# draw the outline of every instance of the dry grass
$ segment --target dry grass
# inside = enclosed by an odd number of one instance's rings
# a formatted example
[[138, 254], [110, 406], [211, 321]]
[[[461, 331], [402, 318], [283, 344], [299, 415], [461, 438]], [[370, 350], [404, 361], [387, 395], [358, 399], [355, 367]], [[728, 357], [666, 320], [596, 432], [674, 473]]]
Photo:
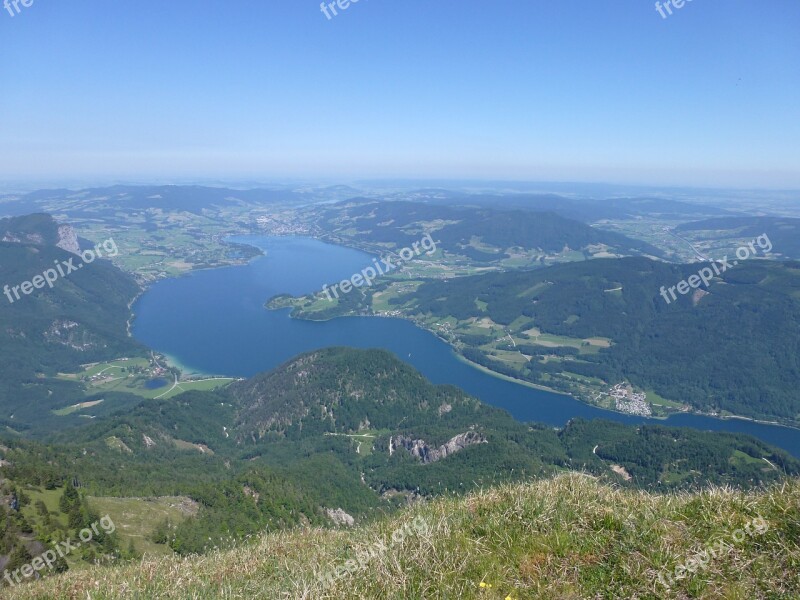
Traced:
[[[433, 599], [704, 598], [713, 599], [800, 598], [800, 482], [794, 480], [762, 491], [744, 492], [716, 488], [701, 493], [659, 496], [608, 487], [587, 476], [573, 474], [531, 483], [493, 488], [459, 499], [442, 499], [412, 509], [397, 518], [349, 531], [303, 530], [265, 535], [235, 549], [189, 558], [150, 559], [114, 568], [96, 568], [67, 574], [11, 590], [18, 600], [181, 599], [397, 599]], [[659, 574], [672, 572], [705, 546], [721, 539], [728, 541], [728, 550], [668, 590], [656, 581]], [[741, 543], [731, 542], [731, 534], [759, 516], [769, 525], [766, 534], [746, 537]], [[338, 580], [324, 583], [324, 573], [360, 556], [364, 565]], [[392, 533], [416, 520], [423, 519], [428, 529], [392, 543]]]

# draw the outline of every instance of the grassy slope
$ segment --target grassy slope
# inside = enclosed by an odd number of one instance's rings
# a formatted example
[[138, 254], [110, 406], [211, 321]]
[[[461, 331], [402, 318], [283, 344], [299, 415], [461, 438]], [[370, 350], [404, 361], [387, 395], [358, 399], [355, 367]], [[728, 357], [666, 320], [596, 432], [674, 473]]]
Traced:
[[132, 542], [137, 553], [156, 555], [164, 555], [172, 553], [168, 546], [152, 542], [150, 538], [156, 526], [166, 519], [173, 524], [178, 524], [197, 512], [197, 505], [187, 497], [120, 498], [108, 497], [89, 497], [89, 503], [92, 509], [101, 516], [108, 515], [116, 526], [116, 531], [121, 547], [127, 549]]
[[[795, 480], [756, 493], [714, 489], [701, 493], [660, 496], [610, 488], [585, 475], [571, 474], [554, 479], [494, 488], [460, 499], [445, 499], [418, 506], [395, 518], [351, 531], [307, 530], [266, 535], [245, 546], [200, 557], [150, 559], [116, 569], [100, 568], [72, 573], [15, 590], [19, 600], [138, 598], [243, 598], [387, 598], [394, 599], [419, 598], [720, 598], [797, 598], [800, 594], [800, 481]], [[673, 571], [707, 545], [721, 540], [726, 544], [717, 557], [667, 591], [656, 581], [659, 574]], [[328, 586], [320, 582], [320, 574], [373, 551], [365, 566]], [[421, 516], [429, 530], [392, 544], [391, 534]], [[766, 532], [735, 542], [731, 535], [760, 516], [768, 526]], [[374, 551], [379, 541], [386, 543], [386, 550]]]

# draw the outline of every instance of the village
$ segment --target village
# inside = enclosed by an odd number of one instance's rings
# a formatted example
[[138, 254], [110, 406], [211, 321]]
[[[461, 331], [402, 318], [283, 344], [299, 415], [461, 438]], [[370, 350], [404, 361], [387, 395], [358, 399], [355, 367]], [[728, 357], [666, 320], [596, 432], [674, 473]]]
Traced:
[[624, 382], [622, 382], [613, 386], [608, 393], [614, 400], [616, 410], [628, 414], [648, 417], [652, 415], [652, 409], [646, 398], [645, 392], [635, 392], [632, 387]]
[[611, 387], [607, 392], [598, 392], [592, 398], [592, 403], [597, 403], [604, 396], [610, 396], [614, 401], [614, 409], [620, 412], [631, 415], [647, 417], [652, 416], [652, 409], [650, 404], [646, 398], [646, 393], [642, 392], [635, 392], [632, 386], [624, 382], [621, 382]]

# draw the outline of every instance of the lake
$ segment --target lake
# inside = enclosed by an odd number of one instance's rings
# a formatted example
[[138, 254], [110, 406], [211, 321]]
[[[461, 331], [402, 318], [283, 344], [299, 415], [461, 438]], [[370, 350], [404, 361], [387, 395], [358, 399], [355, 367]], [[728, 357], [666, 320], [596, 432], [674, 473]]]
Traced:
[[201, 271], [155, 283], [134, 305], [133, 335], [144, 344], [166, 355], [184, 370], [245, 378], [274, 368], [301, 353], [329, 346], [387, 349], [419, 370], [431, 381], [456, 385], [487, 403], [504, 408], [520, 420], [541, 422], [560, 427], [573, 417], [602, 418], [625, 423], [655, 422], [710, 430], [748, 433], [800, 456], [800, 430], [739, 420], [725, 420], [682, 414], [658, 421], [623, 415], [589, 406], [568, 396], [538, 390], [489, 375], [460, 360], [446, 343], [404, 319], [347, 317], [320, 323], [291, 319], [288, 310], [271, 311], [264, 308], [265, 300], [280, 293], [298, 295], [320, 290], [323, 284], [335, 284], [370, 265], [372, 257], [364, 252], [301, 237], [242, 236], [230, 240], [259, 247], [265, 254], [246, 265]]

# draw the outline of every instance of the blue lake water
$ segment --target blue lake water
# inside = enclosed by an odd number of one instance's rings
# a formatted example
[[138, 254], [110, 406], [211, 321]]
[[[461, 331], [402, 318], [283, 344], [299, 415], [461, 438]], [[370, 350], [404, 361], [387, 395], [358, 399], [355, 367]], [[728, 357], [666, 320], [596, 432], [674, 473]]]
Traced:
[[[301, 237], [280, 237], [246, 236], [232, 240], [261, 248], [266, 254], [247, 265], [195, 272], [184, 277], [162, 281], [152, 286], [134, 305], [133, 335], [141, 342], [171, 357], [183, 367], [205, 373], [246, 377], [274, 368], [303, 352], [331, 346], [387, 349], [415, 367], [433, 382], [454, 384], [487, 403], [506, 409], [518, 419], [562, 426], [572, 417], [603, 418], [626, 423], [640, 423], [648, 420], [594, 408], [567, 396], [534, 389], [489, 375], [459, 360], [450, 347], [432, 334], [403, 319], [360, 317], [340, 318], [325, 322], [312, 322], [290, 319], [289, 310], [269, 311], [262, 306], [268, 298], [281, 293], [297, 295], [320, 290], [323, 284], [333, 284], [360, 271], [371, 262], [371, 257], [363, 252]], [[749, 433], [785, 449], [800, 458], [800, 430], [737, 420], [723, 420], [693, 415], [680, 414], [658, 422], [701, 429]]]

